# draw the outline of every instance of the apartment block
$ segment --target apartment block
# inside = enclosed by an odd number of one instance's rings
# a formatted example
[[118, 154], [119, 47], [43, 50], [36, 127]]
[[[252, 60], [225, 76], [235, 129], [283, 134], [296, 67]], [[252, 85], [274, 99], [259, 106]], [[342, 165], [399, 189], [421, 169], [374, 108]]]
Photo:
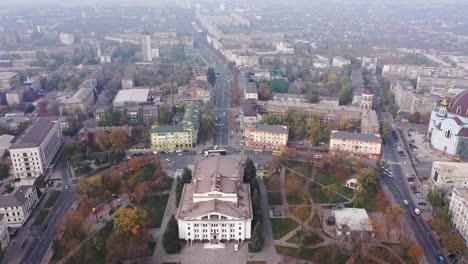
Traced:
[[0, 214], [2, 214], [7, 226], [13, 228], [17, 227], [21, 227], [26, 221], [29, 217], [39, 201], [39, 198], [37, 190], [34, 186], [21, 186], [12, 193], [6, 195], [0, 196]]
[[381, 138], [375, 135], [371, 134], [358, 133], [339, 131], [332, 131], [330, 138], [330, 153], [334, 153], [338, 151], [346, 152], [355, 156], [367, 159], [372, 159], [376, 160], [381, 158]]
[[451, 198], [450, 200], [449, 209], [452, 214], [452, 224], [458, 231], [465, 241], [465, 244], [467, 244], [468, 238], [468, 189], [461, 189], [453, 188]]
[[10, 149], [11, 158], [13, 166], [13, 173], [14, 177], [20, 180], [20, 185], [32, 185], [35, 179], [46, 172], [62, 144], [62, 132], [56, 118], [38, 118], [36, 122], [32, 125], [29, 128], [25, 133]]
[[254, 125], [247, 125], [244, 132], [245, 138], [246, 146], [255, 149], [278, 150], [283, 150], [286, 148], [288, 140], [288, 127], [286, 126], [274, 125], [256, 124]]

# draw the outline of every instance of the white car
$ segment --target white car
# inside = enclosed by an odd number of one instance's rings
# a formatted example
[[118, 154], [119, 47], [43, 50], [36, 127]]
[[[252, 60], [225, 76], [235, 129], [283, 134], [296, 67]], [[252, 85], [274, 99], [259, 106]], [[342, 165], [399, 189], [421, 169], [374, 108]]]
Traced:
[[240, 245], [236, 244], [234, 246], [234, 251], [238, 252], [237, 251], [239, 250], [239, 246]]
[[176, 150], [176, 153], [181, 153], [183, 151], [179, 149], [180, 150]]
[[403, 202], [407, 207], [409, 204], [408, 200], [405, 199], [404, 201], [403, 199]]
[[65, 190], [68, 190], [69, 189], [69, 185], [67, 184], [65, 184], [64, 187]]
[[218, 145], [215, 145], [213, 149], [216, 150], [218, 149]]
[[417, 215], [420, 215], [421, 213], [421, 211], [417, 208], [415, 208], [414, 211]]

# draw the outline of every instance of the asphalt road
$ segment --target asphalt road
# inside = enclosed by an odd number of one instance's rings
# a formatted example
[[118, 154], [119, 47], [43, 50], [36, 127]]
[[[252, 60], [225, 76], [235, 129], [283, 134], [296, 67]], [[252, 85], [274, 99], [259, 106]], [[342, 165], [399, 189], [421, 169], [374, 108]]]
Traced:
[[229, 98], [230, 94], [229, 89], [230, 85], [229, 76], [229, 71], [227, 65], [220, 63], [215, 68], [216, 73], [217, 71], [215, 87], [214, 110], [214, 116], [215, 120], [214, 124], [213, 145], [218, 145], [220, 146], [229, 144], [229, 102]]
[[[46, 253], [54, 238], [56, 225], [64, 214], [74, 202], [74, 197], [72, 196], [71, 189], [66, 190], [64, 188], [63, 191], [50, 211], [45, 223], [41, 225], [39, 231], [29, 243], [31, 246], [24, 254], [22, 261], [22, 263], [40, 263]], [[70, 185], [70, 177], [66, 160], [63, 157], [57, 164], [52, 173], [52, 174], [61, 175], [63, 187], [66, 184]], [[45, 224], [47, 224], [47, 228], [43, 230]]]
[[[402, 208], [406, 210], [405, 218], [412, 229], [418, 244], [423, 248], [426, 259], [429, 263], [438, 263], [438, 255], [444, 255], [439, 243], [434, 237], [430, 228], [427, 224], [421, 217], [416, 215], [415, 221], [411, 216], [414, 212], [414, 208], [419, 208], [412, 198], [414, 194], [410, 192], [408, 183], [406, 178], [407, 174], [404, 167], [400, 164], [390, 164], [391, 168], [394, 174], [393, 178], [384, 176], [382, 178]], [[395, 151], [397, 145], [394, 141], [391, 137], [387, 142], [387, 146], [385, 149], [385, 154], [386, 160], [397, 163], [401, 162]], [[404, 205], [402, 201], [406, 199], [409, 203], [409, 206]]]

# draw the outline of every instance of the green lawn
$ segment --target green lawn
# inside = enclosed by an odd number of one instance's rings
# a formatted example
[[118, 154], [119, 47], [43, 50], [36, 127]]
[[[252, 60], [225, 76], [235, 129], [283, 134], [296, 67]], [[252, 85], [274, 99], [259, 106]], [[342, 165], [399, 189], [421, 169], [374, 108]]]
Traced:
[[322, 224], [319, 216], [317, 211], [315, 211], [314, 215], [310, 222], [309, 221], [309, 225], [313, 228], [321, 228], [322, 226]]
[[268, 192], [268, 204], [271, 205], [282, 205], [282, 201], [281, 194], [280, 192]]
[[169, 194], [158, 196], [153, 196], [148, 198], [144, 201], [143, 206], [147, 211], [150, 219], [150, 228], [158, 228], [161, 226], [162, 218], [163, 218], [169, 196]]
[[300, 241], [300, 236], [304, 236], [304, 243], [307, 245], [314, 245], [316, 244], [324, 241], [320, 236], [313, 232], [307, 231], [298, 231], [297, 234], [290, 238], [287, 242], [298, 244]]
[[[289, 205], [309, 204], [309, 200], [306, 193], [305, 194], [306, 181], [304, 178], [290, 171], [286, 172], [286, 185], [285, 189], [286, 193], [286, 197]], [[293, 189], [288, 190], [290, 184], [289, 181], [294, 182], [295, 182]]]
[[307, 177], [311, 177], [312, 175], [313, 169], [313, 165], [312, 163], [308, 163], [296, 161], [287, 161], [286, 165], [287, 167], [300, 173]]
[[339, 203], [346, 202], [347, 200], [340, 196], [336, 194], [328, 193], [325, 189], [313, 182], [311, 182], [308, 187], [308, 189], [309, 193], [314, 201], [314, 202], [322, 204], [329, 203]]
[[62, 192], [60, 191], [58, 191], [54, 190], [49, 198], [46, 202], [44, 206], [45, 208], [49, 208], [53, 206], [59, 197]]
[[298, 226], [299, 226], [299, 223], [290, 218], [284, 218], [282, 219], [271, 219], [273, 234], [275, 240], [282, 238], [285, 235], [294, 229]]
[[346, 253], [343, 249], [333, 246], [326, 246], [314, 249], [305, 248], [302, 251], [297, 248], [293, 248], [281, 246], [275, 246], [276, 252], [281, 255], [285, 255], [306, 260], [313, 261], [316, 263], [324, 263], [324, 259], [325, 260], [329, 261], [326, 263], [345, 264], [348, 259], [349, 259], [350, 255]]
[[43, 210], [39, 212], [39, 214], [33, 223], [33, 225], [40, 225], [44, 222], [48, 215], [49, 211], [47, 210]]
[[370, 254], [374, 256], [391, 264], [398, 264], [399, 262], [399, 260], [394, 257], [390, 252], [390, 251], [385, 248], [381, 247], [372, 247], [368, 249]]

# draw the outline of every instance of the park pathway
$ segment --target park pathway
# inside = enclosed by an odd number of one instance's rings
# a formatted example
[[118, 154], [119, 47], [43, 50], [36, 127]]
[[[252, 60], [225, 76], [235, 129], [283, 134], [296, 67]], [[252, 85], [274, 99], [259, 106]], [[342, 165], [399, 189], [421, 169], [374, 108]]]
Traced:
[[157, 231], [158, 235], [156, 238], [156, 247], [152, 257], [151, 263], [153, 263], [158, 264], [163, 262], [162, 258], [166, 253], [162, 247], [162, 238], [164, 231], [166, 228], [167, 224], [172, 216], [176, 213], [177, 208], [175, 203], [176, 197], [176, 193], [175, 191], [177, 180], [174, 180], [173, 184], [170, 191], [169, 192], [169, 196], [166, 207], [163, 219], [161, 225], [160, 229]]
[[[118, 199], [121, 201], [116, 204], [113, 201], [109, 204], [103, 204], [103, 210], [96, 215], [90, 214], [86, 221], [91, 223], [92, 231], [90, 235], [71, 250], [57, 263], [62, 264], [66, 263], [72, 257], [90, 240], [95, 236], [111, 221], [115, 218], [117, 214], [117, 209], [110, 215], [110, 210], [119, 204], [121, 207], [125, 207], [131, 204], [128, 195], [123, 195]], [[96, 220], [99, 219], [99, 221]]]

